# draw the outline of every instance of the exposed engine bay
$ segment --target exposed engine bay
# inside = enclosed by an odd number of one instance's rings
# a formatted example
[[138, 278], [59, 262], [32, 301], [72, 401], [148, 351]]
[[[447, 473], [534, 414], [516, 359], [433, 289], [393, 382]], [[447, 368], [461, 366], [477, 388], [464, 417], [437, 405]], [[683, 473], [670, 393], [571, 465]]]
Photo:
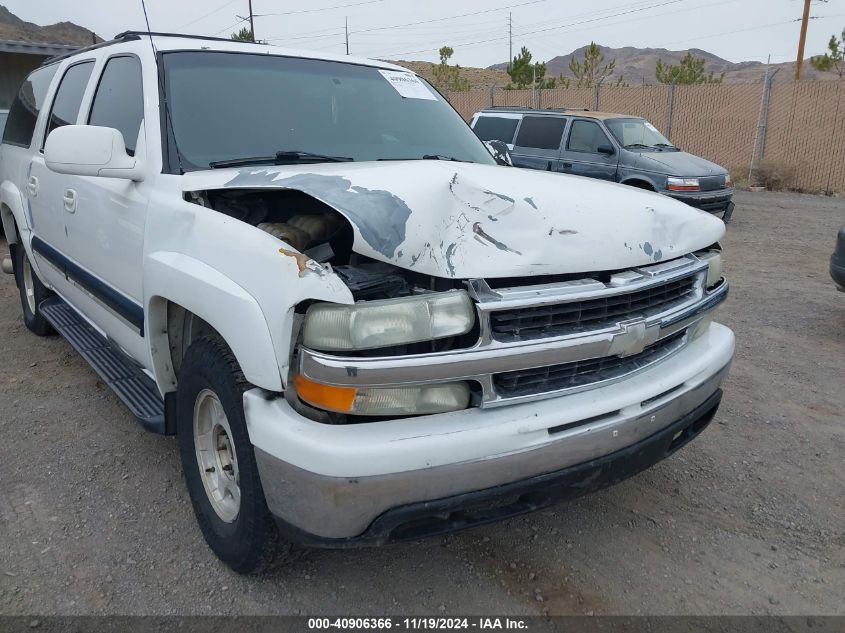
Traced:
[[302, 192], [294, 190], [270, 190], [228, 189], [193, 192], [186, 194], [188, 200], [256, 227], [272, 235], [312, 260], [328, 266], [348, 286], [356, 300], [387, 299], [425, 292], [440, 291], [463, 287], [462, 282], [413, 272], [353, 252], [353, 230], [347, 219], [327, 205]]

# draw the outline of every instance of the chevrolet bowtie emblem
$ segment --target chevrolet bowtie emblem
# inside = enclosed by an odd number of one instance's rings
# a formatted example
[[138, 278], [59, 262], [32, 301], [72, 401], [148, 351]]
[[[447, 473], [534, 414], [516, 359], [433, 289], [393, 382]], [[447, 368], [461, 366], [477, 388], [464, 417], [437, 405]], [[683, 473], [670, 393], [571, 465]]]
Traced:
[[609, 355], [614, 355], [625, 357], [641, 353], [648, 346], [656, 342], [660, 329], [658, 324], [647, 327], [645, 319], [633, 319], [619, 323], [622, 333], [615, 335], [611, 344]]

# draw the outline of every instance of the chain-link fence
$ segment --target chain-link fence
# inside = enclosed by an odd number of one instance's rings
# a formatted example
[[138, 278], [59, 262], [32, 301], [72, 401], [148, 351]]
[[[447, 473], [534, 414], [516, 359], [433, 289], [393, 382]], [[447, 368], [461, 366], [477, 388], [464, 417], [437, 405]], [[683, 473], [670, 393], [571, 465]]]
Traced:
[[767, 173], [776, 172], [781, 186], [798, 190], [834, 192], [845, 192], [845, 80], [773, 82], [769, 76], [761, 82], [738, 84], [612, 86], [582, 89], [509, 90], [497, 87], [449, 94], [448, 99], [467, 121], [476, 111], [491, 107], [517, 107], [586, 109], [627, 114], [647, 118], [681, 148], [727, 167], [740, 182], [749, 179], [767, 185]]

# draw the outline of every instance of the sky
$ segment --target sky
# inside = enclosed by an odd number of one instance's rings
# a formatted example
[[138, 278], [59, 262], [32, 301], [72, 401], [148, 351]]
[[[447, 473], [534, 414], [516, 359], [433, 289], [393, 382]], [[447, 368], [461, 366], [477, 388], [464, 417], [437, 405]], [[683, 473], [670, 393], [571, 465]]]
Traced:
[[[635, 46], [681, 50], [698, 47], [734, 62], [747, 60], [781, 62], [795, 60], [803, 0], [593, 0], [589, 2], [569, 0], [252, 0], [256, 37], [276, 45], [341, 53], [345, 51], [344, 21], [348, 20], [350, 54], [388, 59], [438, 61], [438, 49], [446, 43], [456, 51], [450, 62], [472, 67], [484, 67], [508, 60], [510, 18], [512, 25], [514, 54], [526, 45], [538, 61], [567, 53], [592, 41], [611, 47]], [[107, 39], [123, 30], [146, 30], [140, 0], [86, 0], [82, 2], [60, 2], [56, 0], [0, 0], [8, 9], [22, 19], [42, 25], [68, 20], [90, 29]], [[249, 0], [145, 0], [152, 30], [226, 36], [248, 24], [240, 18], [249, 14]], [[813, 0], [805, 57], [824, 52], [831, 34], [840, 34], [845, 24], [845, 0]]]

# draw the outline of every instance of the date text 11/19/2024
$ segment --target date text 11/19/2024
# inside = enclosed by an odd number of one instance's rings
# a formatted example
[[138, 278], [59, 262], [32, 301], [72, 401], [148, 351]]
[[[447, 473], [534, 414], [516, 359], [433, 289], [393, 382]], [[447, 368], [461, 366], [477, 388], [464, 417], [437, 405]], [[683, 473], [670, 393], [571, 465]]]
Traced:
[[349, 630], [388, 630], [392, 629], [401, 630], [446, 630], [450, 629], [463, 630], [523, 630], [529, 628], [526, 620], [521, 618], [497, 617], [378, 617], [371, 618], [360, 617], [350, 618], [308, 618], [307, 630], [328, 630], [332, 629]]

